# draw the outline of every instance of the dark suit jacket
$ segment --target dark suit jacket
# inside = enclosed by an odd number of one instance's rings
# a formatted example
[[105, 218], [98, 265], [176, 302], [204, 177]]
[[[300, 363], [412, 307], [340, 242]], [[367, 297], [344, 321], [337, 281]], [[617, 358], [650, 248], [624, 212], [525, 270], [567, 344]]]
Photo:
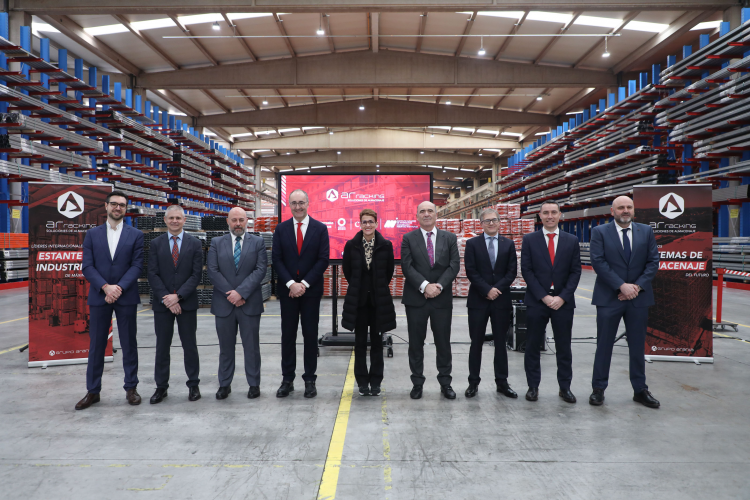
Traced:
[[[470, 239], [466, 243], [464, 258], [466, 274], [471, 284], [469, 290], [467, 300], [467, 308], [474, 309], [485, 309], [490, 306], [497, 309], [513, 309], [510, 294], [510, 287], [517, 275], [517, 261], [514, 242], [498, 234], [496, 243], [498, 251], [494, 269], [491, 265], [489, 253], [486, 246], [484, 233]], [[486, 297], [492, 287], [499, 289], [502, 294], [493, 301]]]
[[234, 311], [235, 306], [227, 300], [226, 292], [233, 290], [237, 291], [246, 301], [241, 310], [247, 315], [259, 315], [264, 311], [261, 287], [261, 283], [267, 272], [267, 254], [263, 238], [245, 232], [238, 268], [234, 263], [234, 236], [228, 233], [218, 238], [212, 238], [208, 256], [207, 268], [209, 278], [213, 286], [211, 313], [219, 317], [225, 317]]
[[455, 234], [438, 229], [437, 231], [434, 266], [430, 268], [426, 245], [420, 228], [404, 235], [401, 248], [401, 262], [402, 272], [405, 278], [405, 283], [402, 300], [403, 304], [409, 306], [424, 306], [428, 300], [419, 290], [420, 285], [426, 280], [430, 283], [439, 283], [444, 290], [436, 297], [431, 299], [436, 307], [452, 308], [452, 284], [460, 268], [460, 259], [457, 244], [457, 238]]
[[106, 223], [88, 230], [83, 243], [82, 272], [90, 284], [87, 304], [91, 306], [102, 306], [107, 305], [105, 298], [106, 294], [100, 289], [106, 284], [121, 286], [122, 294], [116, 302], [121, 305], [132, 305], [141, 304], [137, 286], [137, 280], [141, 274], [143, 263], [143, 251], [144, 237], [141, 231], [123, 223], [122, 231], [113, 260], [110, 254], [107, 237]]
[[522, 244], [521, 268], [523, 277], [527, 285], [527, 289], [524, 301], [527, 306], [547, 307], [542, 301], [554, 283], [556, 293], [565, 301], [561, 309], [575, 309], [575, 293], [581, 277], [580, 245], [576, 236], [560, 230], [558, 245], [555, 254], [554, 266], [551, 262], [548, 247], [548, 240], [542, 229], [524, 236]]
[[162, 303], [162, 298], [166, 295], [176, 293], [182, 297], [180, 304], [181, 309], [188, 311], [198, 309], [199, 303], [196, 289], [201, 279], [203, 263], [203, 255], [201, 241], [187, 233], [183, 233], [183, 239], [176, 267], [174, 266], [171, 250], [173, 244], [170, 233], [164, 233], [151, 241], [148, 268], [148, 279], [154, 294], [152, 308], [156, 312], [164, 312], [168, 310]]
[[630, 262], [625, 261], [624, 251], [617, 232], [619, 226], [614, 222], [594, 227], [591, 234], [590, 254], [592, 265], [597, 275], [593, 295], [592, 304], [596, 306], [611, 306], [619, 304], [619, 288], [624, 282], [638, 285], [644, 289], [632, 302], [635, 307], [648, 307], [655, 303], [651, 284], [659, 266], [659, 254], [652, 228], [648, 225], [632, 222], [631, 227], [632, 248]]
[[321, 297], [323, 293], [323, 275], [329, 264], [329, 237], [326, 225], [310, 217], [302, 248], [300, 254], [297, 253], [296, 230], [293, 217], [279, 224], [273, 234], [272, 261], [275, 270], [278, 275], [278, 288], [289, 295], [285, 284], [291, 280], [300, 281], [304, 280], [309, 284], [309, 288], [305, 291], [305, 296]]

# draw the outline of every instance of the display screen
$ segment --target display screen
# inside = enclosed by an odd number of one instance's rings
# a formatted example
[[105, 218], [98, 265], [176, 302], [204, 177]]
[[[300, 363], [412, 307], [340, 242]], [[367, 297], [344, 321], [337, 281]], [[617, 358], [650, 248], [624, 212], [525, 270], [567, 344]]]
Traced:
[[280, 222], [293, 217], [288, 202], [288, 194], [297, 189], [303, 189], [309, 196], [308, 213], [312, 218], [324, 223], [328, 228], [330, 240], [330, 259], [341, 259], [345, 243], [360, 231], [359, 212], [367, 207], [377, 212], [377, 230], [393, 243], [395, 258], [400, 259], [401, 240], [404, 234], [419, 227], [416, 220], [417, 205], [424, 201], [432, 201], [432, 173], [420, 174], [279, 174], [279, 205]]

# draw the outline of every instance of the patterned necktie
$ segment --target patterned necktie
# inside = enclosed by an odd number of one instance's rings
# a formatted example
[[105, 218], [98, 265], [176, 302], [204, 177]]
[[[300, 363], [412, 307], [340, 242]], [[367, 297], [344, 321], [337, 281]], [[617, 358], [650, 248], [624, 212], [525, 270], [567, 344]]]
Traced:
[[241, 243], [240, 245], [241, 237], [237, 235], [234, 250], [234, 259], [235, 267], [238, 268], [239, 263], [240, 259], [241, 249]]
[[432, 234], [432, 232], [428, 232], [427, 235], [427, 251], [429, 259], [431, 269], [434, 265], [434, 250], [433, 243], [431, 238]]
[[302, 232], [301, 227], [303, 223], [302, 222], [298, 222], [297, 235], [297, 243], [298, 255], [300, 255], [303, 244], [303, 236]]
[[177, 241], [177, 236], [172, 236], [173, 243], [172, 254], [173, 261], [175, 268], [177, 265], [179, 255], [179, 251]]
[[495, 236], [492, 236], [489, 243], [488, 250], [490, 260], [492, 268], [494, 269], [496, 261], [494, 244]]
[[630, 240], [628, 236], [628, 232], [631, 228], [622, 229], [623, 239], [623, 248], [625, 256], [625, 260], [629, 263], [631, 256], [631, 247]]

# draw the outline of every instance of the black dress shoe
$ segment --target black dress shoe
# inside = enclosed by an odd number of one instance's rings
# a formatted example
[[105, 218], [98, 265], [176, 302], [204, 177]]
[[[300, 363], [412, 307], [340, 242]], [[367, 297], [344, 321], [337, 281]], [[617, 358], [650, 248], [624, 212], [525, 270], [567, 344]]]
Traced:
[[596, 406], [601, 406], [604, 402], [605, 398], [604, 394], [604, 390], [600, 389], [594, 389], [589, 399], [589, 404]]
[[362, 396], [370, 396], [371, 394], [369, 386], [365, 385], [366, 386], [359, 386], [359, 395]]
[[305, 388], [304, 397], [307, 398], [312, 398], [316, 396], [317, 394], [316, 386], [314, 381], [306, 381], [305, 384]]
[[529, 387], [529, 388], [525, 396], [526, 400], [531, 401], [537, 401], [538, 399], [538, 388], [533, 387]]
[[281, 385], [277, 391], [276, 396], [277, 398], [286, 397], [292, 392], [294, 391], [294, 387], [292, 381], [282, 381]]
[[381, 387], [379, 386], [373, 386], [370, 388], [370, 392], [371, 396], [380, 396], [381, 392]]
[[189, 387], [189, 401], [196, 401], [200, 399], [201, 398], [201, 394], [198, 386], [193, 386]]
[[444, 385], [446, 386], [441, 386], [441, 393], [448, 399], [454, 399], [456, 398], [456, 394], [455, 392], [450, 385]]
[[478, 392], [478, 384], [472, 383], [471, 382], [465, 392], [465, 397], [470, 398], [475, 397]]
[[260, 395], [260, 391], [259, 386], [250, 386], [249, 389], [247, 397], [250, 399], [254, 399], [259, 397]]
[[216, 399], [220, 400], [225, 399], [226, 399], [231, 392], [231, 386], [226, 386], [224, 387], [220, 387], [217, 392], [216, 395]]
[[91, 405], [100, 401], [100, 394], [98, 393], [94, 394], [94, 393], [87, 392], [86, 396], [79, 401], [75, 406], [75, 410], [82, 410], [90, 407]]
[[497, 383], [497, 392], [501, 393], [510, 398], [517, 398], [518, 394], [511, 388], [507, 381], [501, 381]]
[[410, 398], [413, 399], [421, 399], [423, 391], [421, 385], [414, 385], [410, 393]]
[[634, 394], [633, 400], [646, 406], [650, 408], [660, 408], [660, 402], [654, 398], [648, 390], [644, 389], [643, 391]]
[[150, 399], [150, 404], [157, 404], [163, 401], [163, 399], [167, 397], [168, 393], [166, 388], [157, 388], [154, 393]]
[[560, 388], [559, 395], [565, 402], [573, 404], [577, 402], [576, 398], [570, 390], [571, 389], [564, 389]]

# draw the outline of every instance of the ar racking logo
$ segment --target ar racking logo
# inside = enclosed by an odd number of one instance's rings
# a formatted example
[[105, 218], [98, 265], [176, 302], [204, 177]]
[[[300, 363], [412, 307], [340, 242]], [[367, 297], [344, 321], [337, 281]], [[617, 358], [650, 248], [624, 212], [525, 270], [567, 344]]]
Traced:
[[84, 200], [82, 196], [72, 191], [67, 191], [58, 197], [57, 204], [58, 213], [68, 218], [75, 218], [83, 212], [84, 206]]
[[333, 202], [337, 201], [339, 197], [339, 193], [336, 189], [330, 188], [326, 193], [326, 198], [329, 202]]
[[669, 219], [674, 219], [683, 214], [685, 207], [684, 198], [672, 192], [670, 192], [659, 199], [659, 210], [660, 214]]

